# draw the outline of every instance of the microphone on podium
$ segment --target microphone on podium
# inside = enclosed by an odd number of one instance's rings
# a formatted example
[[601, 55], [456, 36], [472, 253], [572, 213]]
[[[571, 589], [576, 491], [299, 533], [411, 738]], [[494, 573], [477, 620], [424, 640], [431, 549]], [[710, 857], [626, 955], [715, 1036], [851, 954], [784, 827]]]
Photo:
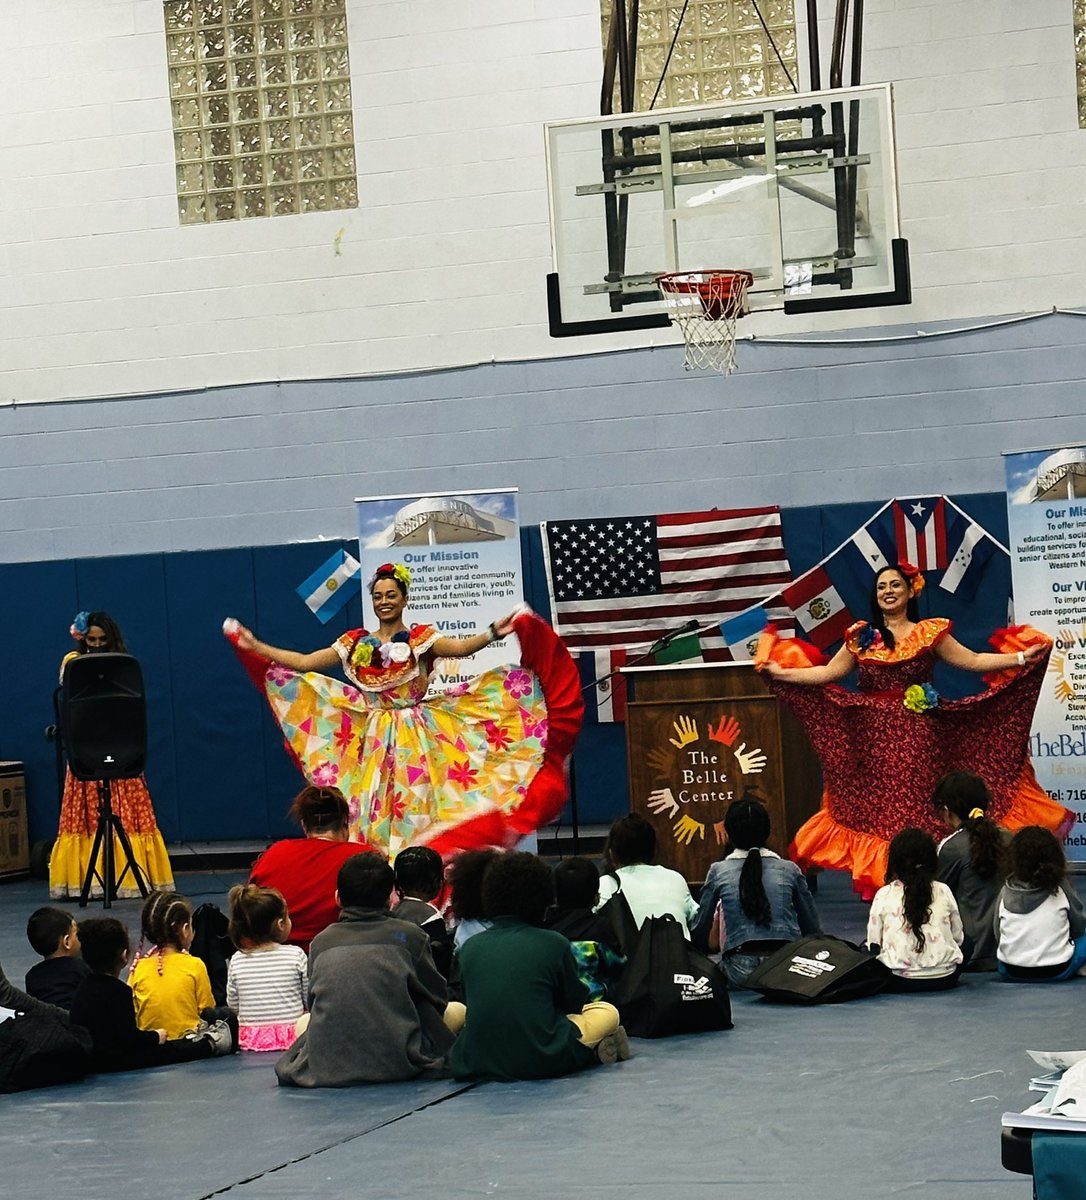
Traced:
[[691, 619], [679, 627], [663, 635], [656, 641], [648, 652], [653, 653], [668, 646], [678, 638], [698, 631], [700, 627], [699, 622], [695, 619]]

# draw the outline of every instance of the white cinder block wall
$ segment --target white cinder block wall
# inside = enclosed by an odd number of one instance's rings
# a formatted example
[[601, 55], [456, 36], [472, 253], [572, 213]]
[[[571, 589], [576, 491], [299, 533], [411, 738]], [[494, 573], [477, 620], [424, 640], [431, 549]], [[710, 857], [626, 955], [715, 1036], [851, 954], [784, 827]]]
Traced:
[[[550, 265], [541, 124], [596, 111], [601, 57], [597, 0], [348, 0], [360, 205], [358, 210], [181, 228], [178, 224], [161, 0], [35, 0], [5, 24], [0, 65], [0, 561], [245, 544], [351, 532], [350, 497], [364, 491], [518, 484], [527, 518], [715, 504], [824, 503], [914, 491], [999, 489], [1001, 449], [1086, 437], [1081, 323], [1070, 316], [929, 345], [906, 341], [863, 347], [746, 347], [737, 379], [684, 378], [668, 333], [556, 342], [547, 337], [543, 277]], [[798, 319], [758, 313], [743, 328], [760, 339], [865, 326], [864, 336], [1086, 304], [1086, 132], [1077, 129], [1071, 0], [868, 0], [864, 81], [895, 80], [903, 231], [912, 245], [914, 306]]]

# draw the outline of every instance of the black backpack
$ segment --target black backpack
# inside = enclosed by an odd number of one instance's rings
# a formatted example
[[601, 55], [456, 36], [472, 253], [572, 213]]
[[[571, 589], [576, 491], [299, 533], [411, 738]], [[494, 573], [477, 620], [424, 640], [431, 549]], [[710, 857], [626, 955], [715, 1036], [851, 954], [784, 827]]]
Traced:
[[214, 998], [217, 1006], [226, 1006], [228, 960], [236, 950], [228, 935], [229, 921], [225, 914], [214, 903], [203, 903], [193, 912], [192, 922], [194, 937], [189, 951], [192, 956], [202, 959], [207, 969]]
[[88, 1031], [80, 1026], [67, 1024], [50, 1013], [33, 1012], [9, 1018], [0, 1023], [0, 1093], [8, 1093], [82, 1080], [91, 1068], [92, 1041]]

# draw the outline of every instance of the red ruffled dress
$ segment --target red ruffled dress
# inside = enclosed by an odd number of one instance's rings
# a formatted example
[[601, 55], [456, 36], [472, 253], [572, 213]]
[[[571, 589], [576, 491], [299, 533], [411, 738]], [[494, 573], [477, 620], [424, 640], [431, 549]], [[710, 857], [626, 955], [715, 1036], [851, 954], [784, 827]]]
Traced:
[[[858, 661], [859, 691], [854, 693], [838, 685], [808, 686], [766, 678], [767, 684], [801, 721], [821, 761], [824, 787], [822, 809], [798, 830], [789, 854], [802, 867], [817, 866], [851, 872], [856, 890], [868, 900], [884, 882], [889, 839], [906, 827], [920, 827], [939, 837], [947, 832], [934, 815], [931, 798], [936, 780], [951, 770], [973, 771], [984, 778], [994, 799], [987, 815], [1010, 830], [1038, 824], [1062, 835], [1070, 826], [1074, 815], [1056, 803], [1038, 786], [1029, 756], [1030, 725], [1048, 659], [1047, 654], [1022, 668], [985, 678], [991, 684], [985, 692], [959, 700], [939, 699], [937, 705], [919, 713], [904, 705], [905, 690], [931, 681], [937, 643], [951, 631], [949, 619], [924, 619], [890, 651], [879, 639], [872, 641], [866, 621], [849, 628], [845, 644]], [[790, 668], [825, 661], [813, 647], [765, 635], [758, 655]], [[996, 633], [990, 642], [998, 652], [1013, 651], [1047, 638], [1021, 627]]]

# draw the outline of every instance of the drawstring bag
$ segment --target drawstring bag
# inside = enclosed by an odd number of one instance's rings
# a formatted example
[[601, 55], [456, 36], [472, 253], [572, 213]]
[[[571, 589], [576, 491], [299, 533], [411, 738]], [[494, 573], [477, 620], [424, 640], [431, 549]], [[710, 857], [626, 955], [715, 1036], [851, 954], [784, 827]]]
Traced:
[[892, 977], [892, 972], [875, 956], [853, 944], [831, 936], [817, 935], [792, 941], [764, 960], [748, 977], [746, 986], [775, 1002], [809, 1004], [841, 1002], [873, 995], [884, 990]]
[[9, 1018], [0, 1023], [0, 1093], [8, 1093], [82, 1080], [91, 1068], [92, 1040], [87, 1030], [77, 1025], [69, 1025], [50, 1013], [35, 1012]]
[[[629, 947], [623, 947], [628, 961], [616, 983], [608, 989], [608, 998], [620, 1011], [623, 1025], [630, 1036], [647, 1038], [731, 1029], [733, 1025], [726, 979], [720, 969], [705, 955], [696, 950], [686, 938], [681, 924], [671, 915], [646, 918]], [[607, 902], [629, 913], [628, 903], [620, 891]], [[619, 920], [629, 930], [634, 924], [631, 914], [628, 922], [620, 915]]]

